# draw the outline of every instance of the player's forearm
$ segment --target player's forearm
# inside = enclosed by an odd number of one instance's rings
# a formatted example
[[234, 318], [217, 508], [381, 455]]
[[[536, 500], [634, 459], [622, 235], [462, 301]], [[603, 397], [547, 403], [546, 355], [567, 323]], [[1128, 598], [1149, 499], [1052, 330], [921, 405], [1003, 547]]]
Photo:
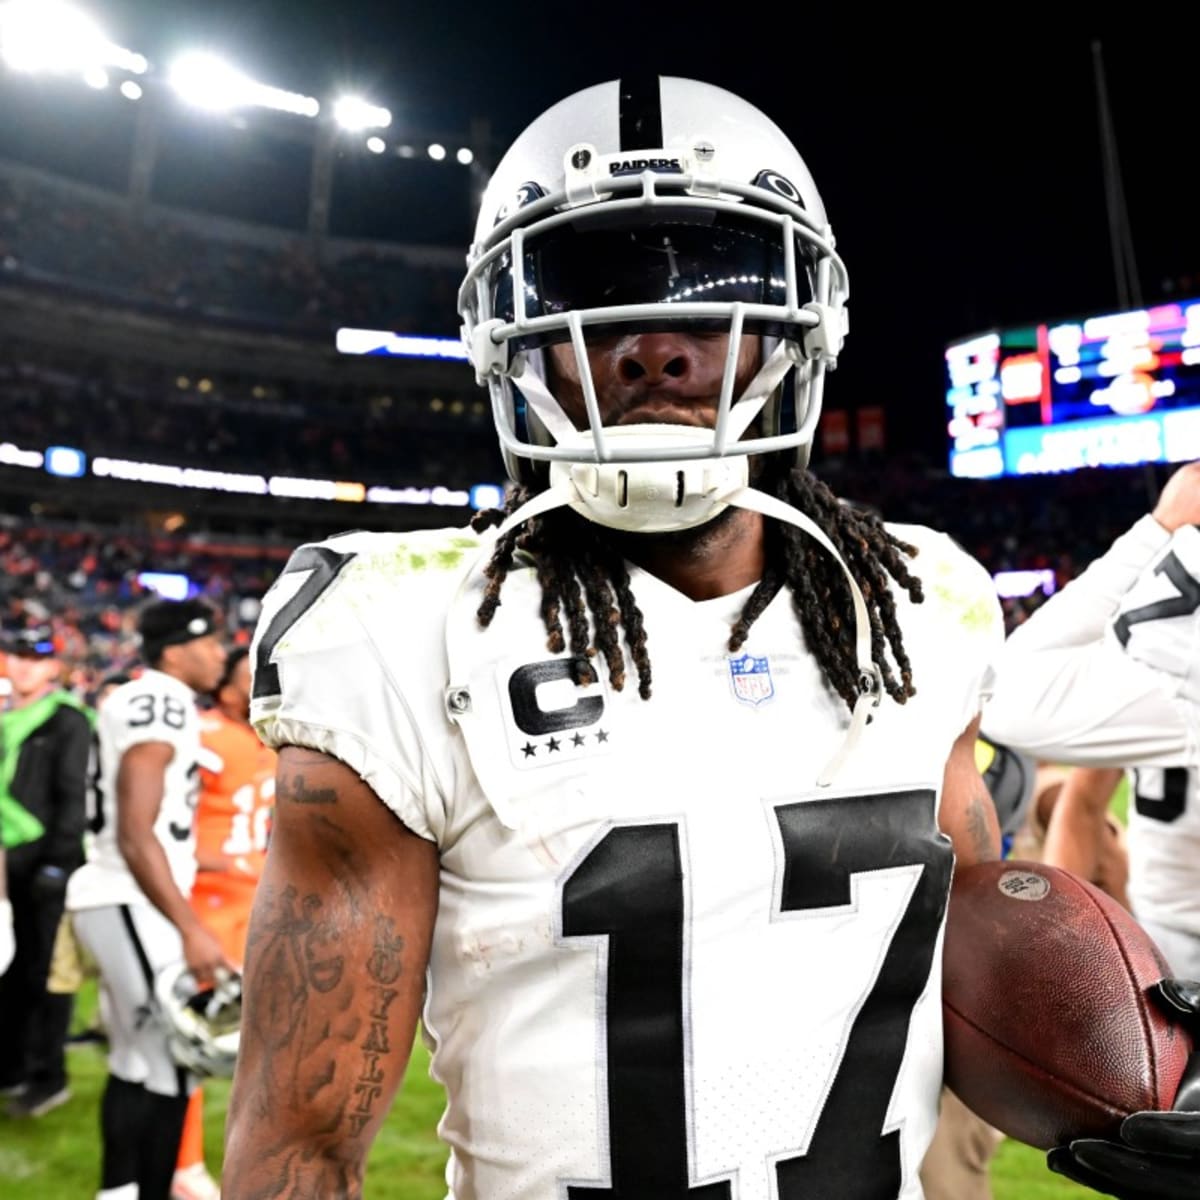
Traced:
[[222, 1191], [227, 1200], [298, 1200], [302, 1197], [358, 1197], [368, 1150], [407, 1065], [424, 990], [424, 975], [436, 903], [437, 859], [434, 847], [408, 833], [359, 779], [338, 763], [288, 748], [281, 754], [275, 833], [254, 904], [246, 950], [242, 1030], [238, 1066], [230, 1101]]
[[176, 884], [163, 848], [151, 831], [122, 831], [118, 837], [119, 848], [138, 886], [155, 907], [182, 932], [197, 923], [197, 917]]
[[1087, 804], [1076, 797], [1063, 797], [1058, 803], [1046, 835], [1043, 857], [1047, 864], [1065, 869], [1086, 880], [1093, 881], [1097, 877], [1101, 848], [1100, 839], [1103, 833], [1103, 826], [1089, 810]]
[[1083, 645], [1100, 639], [1123, 597], [1133, 585], [1142, 571], [1167, 544], [1171, 535], [1151, 516], [1139, 520], [1077, 578], [1039, 609], [1009, 637], [1008, 647], [1029, 655], [1041, 650]]
[[1045, 862], [1065, 869], [1091, 882], [1101, 879], [1103, 861], [1111, 835], [1106, 824], [1109, 801], [1123, 774], [1119, 768], [1081, 768], [1072, 772], [1065, 781], [1048, 823], [1043, 854]]
[[377, 904], [358, 905], [301, 886], [264, 882], [257, 896], [248, 940], [242, 1042], [229, 1118], [223, 1192], [229, 1198], [255, 1197], [272, 1181], [288, 1181], [273, 1197], [358, 1197], [367, 1153], [409, 1058], [422, 991], [423, 961], [415, 961], [390, 916]]

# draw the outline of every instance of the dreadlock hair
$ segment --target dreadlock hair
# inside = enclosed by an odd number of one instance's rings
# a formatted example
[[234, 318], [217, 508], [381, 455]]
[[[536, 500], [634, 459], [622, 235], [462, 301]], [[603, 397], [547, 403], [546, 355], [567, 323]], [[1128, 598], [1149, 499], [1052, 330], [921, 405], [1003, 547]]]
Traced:
[[[614, 690], [624, 689], [625, 661], [618, 634], [622, 627], [637, 672], [640, 697], [650, 698], [652, 673], [643, 618], [633, 596], [623, 555], [605, 539], [601, 528], [563, 508], [533, 518], [499, 538], [485, 572], [488, 582], [476, 617], [487, 628], [500, 604], [500, 591], [518, 555], [530, 557], [542, 589], [541, 613], [551, 652], [559, 653], [568, 645], [574, 659], [577, 685], [595, 681], [591, 660], [598, 654], [604, 658]], [[869, 613], [872, 657], [888, 694], [899, 704], [915, 694], [910, 665], [888, 580], [899, 584], [916, 604], [923, 600], [921, 580], [909, 572], [907, 562], [918, 550], [891, 534], [877, 515], [842, 502], [808, 471], [794, 467], [764, 479], [761, 488], [809, 516], [830, 537], [859, 586]], [[851, 594], [841, 568], [826, 551], [800, 529], [776, 521], [765, 522], [765, 571], [731, 630], [727, 649], [734, 653], [745, 643], [751, 627], [784, 585], [791, 591], [793, 608], [829, 687], [852, 708], [862, 688], [854, 647], [855, 625]], [[481, 510], [471, 522], [478, 533], [499, 523], [534, 494], [526, 488], [516, 488], [503, 509]], [[595, 632], [592, 646], [588, 613]]]

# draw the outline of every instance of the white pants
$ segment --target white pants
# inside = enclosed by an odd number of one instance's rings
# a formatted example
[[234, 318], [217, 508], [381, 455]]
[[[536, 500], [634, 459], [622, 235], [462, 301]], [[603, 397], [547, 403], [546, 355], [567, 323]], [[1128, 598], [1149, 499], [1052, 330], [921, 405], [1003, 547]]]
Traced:
[[1139, 923], [1159, 948], [1169, 964], [1176, 978], [1200, 981], [1200, 936], [1164, 926], [1153, 921], [1139, 918]]
[[127, 1082], [141, 1084], [150, 1092], [166, 1096], [190, 1095], [195, 1082], [172, 1058], [154, 997], [154, 979], [163, 968], [182, 959], [182, 942], [177, 928], [148, 903], [78, 910], [71, 915], [77, 936], [98, 964], [101, 979], [110, 1049], [108, 1063], [112, 1075]]

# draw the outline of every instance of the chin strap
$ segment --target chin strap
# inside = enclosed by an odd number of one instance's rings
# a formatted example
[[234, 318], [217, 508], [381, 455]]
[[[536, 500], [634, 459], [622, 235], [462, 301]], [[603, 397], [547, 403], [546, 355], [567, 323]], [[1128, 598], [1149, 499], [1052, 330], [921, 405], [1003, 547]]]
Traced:
[[[750, 487], [741, 486], [720, 497], [721, 506], [731, 505], [754, 511], [795, 526], [818, 542], [834, 559], [842, 570], [851, 594], [855, 619], [855, 654], [859, 675], [859, 694], [852, 707], [850, 724], [840, 747], [816, 778], [817, 787], [829, 787], [854, 751], [873, 710], [879, 706], [883, 693], [882, 673], [872, 657], [869, 613], [859, 586], [837, 549], [822, 529], [805, 514], [774, 497]], [[570, 505], [578, 496], [577, 488], [569, 478], [558, 485], [533, 497], [508, 517], [499, 528], [496, 537], [502, 536], [529, 519], [559, 507]]]
[[869, 613], [860, 588], [839, 552], [823, 530], [805, 514], [776, 498], [753, 488], [745, 487], [724, 498], [727, 504], [755, 511], [797, 527], [820, 544], [834, 559], [843, 572], [851, 594], [855, 619], [855, 654], [859, 675], [859, 694], [853, 705], [850, 725], [839, 749], [818, 775], [816, 781], [818, 787], [828, 787], [853, 753], [870, 716], [870, 711], [880, 705], [883, 693], [882, 673], [872, 657]]

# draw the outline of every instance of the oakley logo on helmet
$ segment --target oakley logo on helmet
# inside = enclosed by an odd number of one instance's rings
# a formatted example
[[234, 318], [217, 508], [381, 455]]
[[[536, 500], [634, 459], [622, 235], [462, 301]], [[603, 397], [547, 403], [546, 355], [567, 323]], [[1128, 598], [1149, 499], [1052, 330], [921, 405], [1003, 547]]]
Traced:
[[621, 160], [610, 162], [608, 166], [610, 176], [616, 176], [637, 173], [647, 170], [682, 173], [682, 166], [679, 158], [668, 158], [658, 157]]
[[495, 222], [497, 224], [506, 219], [514, 213], [546, 195], [545, 190], [536, 182], [528, 181], [520, 185], [513, 197], [501, 207], [497, 214]]
[[799, 191], [786, 177], [772, 170], [764, 170], [759, 172], [753, 181], [753, 185], [775, 193], [804, 208], [804, 203]]

